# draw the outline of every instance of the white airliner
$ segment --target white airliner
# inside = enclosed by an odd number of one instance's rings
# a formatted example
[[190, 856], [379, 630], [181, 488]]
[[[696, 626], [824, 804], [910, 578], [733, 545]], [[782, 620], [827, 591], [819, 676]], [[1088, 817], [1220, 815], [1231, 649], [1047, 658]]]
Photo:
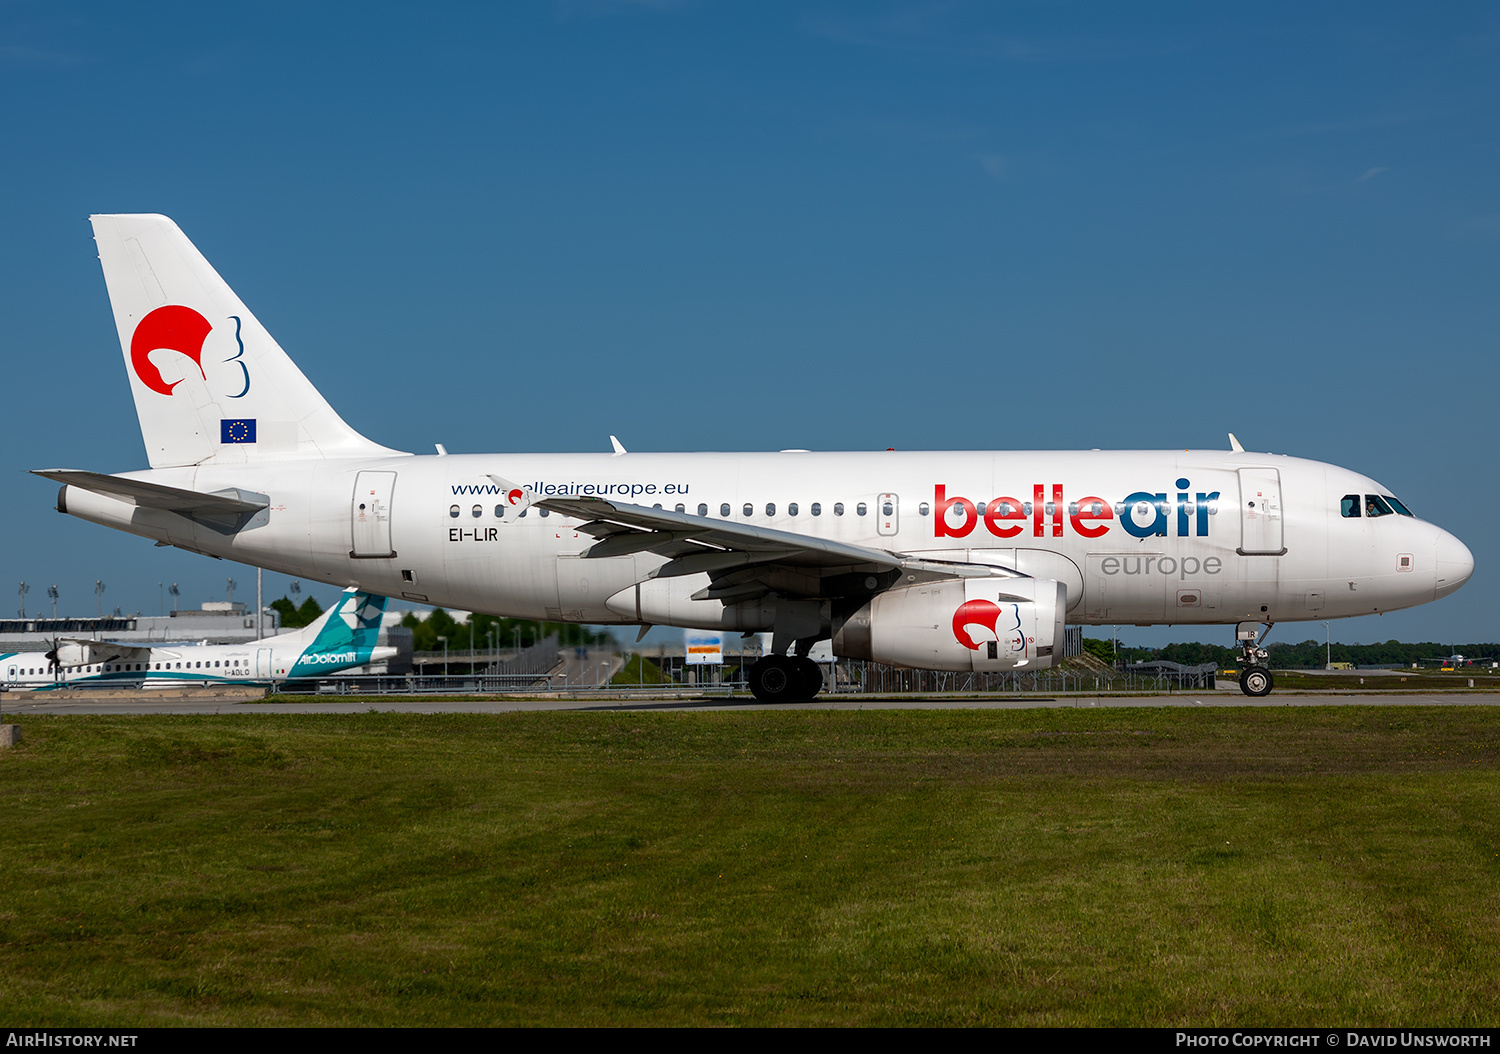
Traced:
[[823, 682], [807, 650], [828, 638], [836, 655], [957, 672], [1042, 669], [1060, 656], [1065, 624], [1236, 624], [1246, 694], [1265, 695], [1273, 686], [1261, 644], [1272, 623], [1362, 615], [1419, 605], [1452, 593], [1473, 573], [1472, 554], [1458, 538], [1414, 516], [1374, 479], [1329, 464], [1243, 451], [1091, 452], [628, 453], [598, 454], [412, 455], [380, 446], [346, 425], [174, 223], [158, 215], [105, 215], [91, 219], [151, 469], [112, 475], [70, 469], [39, 472], [61, 483], [58, 510], [180, 548], [410, 600], [523, 618], [773, 633], [773, 651], [750, 669], [751, 687], [762, 700], [811, 699]]
[[319, 676], [392, 658], [398, 653], [394, 647], [376, 646], [387, 597], [349, 588], [332, 608], [306, 627], [271, 637], [234, 645], [150, 644], [60, 637], [46, 653], [0, 653], [0, 684], [10, 690], [48, 690], [62, 688], [111, 686], [159, 688], [197, 684], [268, 683]]

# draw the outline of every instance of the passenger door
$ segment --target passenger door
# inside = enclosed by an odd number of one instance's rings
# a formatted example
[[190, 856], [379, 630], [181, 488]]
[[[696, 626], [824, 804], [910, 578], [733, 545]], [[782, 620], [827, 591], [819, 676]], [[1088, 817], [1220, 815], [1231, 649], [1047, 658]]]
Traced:
[[1240, 486], [1240, 510], [1242, 538], [1238, 551], [1240, 555], [1284, 555], [1287, 551], [1284, 542], [1284, 525], [1282, 499], [1278, 470], [1271, 468], [1243, 468], [1238, 471]]
[[352, 546], [350, 556], [357, 558], [390, 558], [396, 556], [391, 543], [391, 504], [396, 473], [389, 471], [366, 471], [358, 473], [352, 498], [351, 519]]

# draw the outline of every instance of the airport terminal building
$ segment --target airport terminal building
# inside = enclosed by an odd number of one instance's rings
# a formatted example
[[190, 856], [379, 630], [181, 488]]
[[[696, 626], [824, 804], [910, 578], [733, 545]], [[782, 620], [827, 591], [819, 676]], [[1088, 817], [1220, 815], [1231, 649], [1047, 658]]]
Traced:
[[120, 615], [97, 618], [78, 617], [0, 619], [0, 651], [20, 652], [46, 651], [57, 637], [103, 639], [144, 645], [174, 642], [201, 644], [237, 644], [280, 633], [280, 613], [270, 608], [263, 609], [259, 633], [255, 615], [243, 602], [205, 602], [200, 610], [177, 610], [166, 616]]

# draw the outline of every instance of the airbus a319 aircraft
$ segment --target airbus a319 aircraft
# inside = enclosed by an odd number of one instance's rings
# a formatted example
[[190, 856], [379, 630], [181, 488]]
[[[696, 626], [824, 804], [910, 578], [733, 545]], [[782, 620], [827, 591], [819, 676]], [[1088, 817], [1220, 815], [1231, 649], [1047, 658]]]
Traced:
[[49, 652], [0, 654], [0, 684], [10, 690], [43, 690], [80, 687], [181, 687], [192, 684], [269, 683], [319, 676], [394, 658], [398, 649], [376, 645], [387, 597], [347, 589], [334, 606], [306, 627], [263, 639], [233, 645], [152, 644], [60, 637]]
[[1043, 669], [1061, 657], [1064, 624], [1232, 624], [1245, 656], [1241, 690], [1258, 697], [1273, 688], [1262, 641], [1274, 622], [1356, 616], [1419, 605], [1452, 593], [1472, 575], [1473, 556], [1458, 538], [1415, 516], [1382, 485], [1354, 471], [1294, 457], [1232, 451], [631, 453], [569, 454], [413, 455], [380, 446], [345, 423], [172, 221], [158, 215], [103, 215], [91, 219], [151, 469], [110, 475], [80, 470], [41, 470], [59, 483], [58, 511], [188, 550], [409, 600], [521, 618], [772, 633], [772, 650], [749, 670], [752, 689], [761, 700], [809, 700], [823, 683], [807, 652], [826, 638], [836, 655], [953, 672]]

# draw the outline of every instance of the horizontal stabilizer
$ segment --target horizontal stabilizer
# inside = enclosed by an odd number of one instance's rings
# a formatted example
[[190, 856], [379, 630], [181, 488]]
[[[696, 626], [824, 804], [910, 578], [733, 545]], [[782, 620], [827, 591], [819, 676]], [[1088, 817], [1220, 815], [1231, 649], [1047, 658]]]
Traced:
[[236, 489], [229, 491], [205, 493], [83, 470], [65, 469], [33, 470], [34, 474], [71, 486], [130, 502], [140, 507], [156, 509], [188, 515], [224, 515], [254, 514], [268, 507], [270, 503], [267, 496]]
[[266, 495], [234, 488], [206, 493], [83, 470], [54, 469], [50, 470], [32, 470], [34, 474], [63, 483], [65, 487], [59, 494], [58, 511], [66, 513], [66, 487], [73, 487], [133, 504], [138, 507], [174, 513], [187, 517], [221, 534], [234, 534], [248, 527], [258, 527], [268, 522], [270, 500]]

